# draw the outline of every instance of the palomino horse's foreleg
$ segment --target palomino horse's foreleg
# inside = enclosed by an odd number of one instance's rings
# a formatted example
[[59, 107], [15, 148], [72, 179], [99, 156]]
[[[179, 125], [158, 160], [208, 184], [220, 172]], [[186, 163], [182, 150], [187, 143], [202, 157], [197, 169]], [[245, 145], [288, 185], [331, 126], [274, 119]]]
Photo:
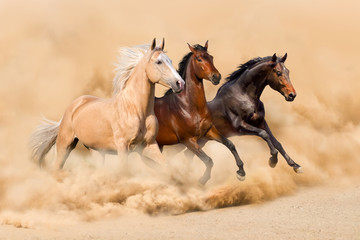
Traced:
[[[268, 134], [271, 140], [271, 141], [277, 150], [280, 152], [287, 162], [289, 166], [293, 167], [294, 171], [297, 173], [302, 173], [303, 171], [300, 165], [293, 161], [285, 151], [282, 146], [273, 135], [266, 121], [264, 120], [263, 124], [263, 128]], [[275, 167], [278, 161], [277, 157], [277, 153], [276, 156], [272, 156], [269, 161], [269, 165], [272, 167]]]
[[143, 157], [148, 158], [146, 162], [151, 164], [152, 159], [155, 162], [153, 166], [160, 165], [165, 165], [163, 164], [167, 161], [166, 160], [164, 156], [161, 152], [157, 143], [155, 141], [151, 143], [146, 145], [143, 150], [142, 153]]
[[195, 139], [189, 139], [185, 142], [182, 143], [189, 149], [203, 161], [206, 167], [206, 169], [203, 175], [200, 179], [199, 182], [203, 185], [205, 185], [207, 181], [211, 178], [211, 171], [213, 166], [213, 162], [211, 158], [204, 152], [203, 151]]
[[214, 125], [208, 132], [206, 135], [206, 137], [212, 140], [214, 140], [225, 145], [231, 152], [233, 155], [236, 161], [236, 163], [239, 169], [237, 172], [237, 178], [241, 181], [245, 180], [245, 175], [246, 175], [243, 167], [244, 165], [243, 161], [240, 158], [238, 154], [234, 144], [228, 139], [221, 135], [220, 134]]

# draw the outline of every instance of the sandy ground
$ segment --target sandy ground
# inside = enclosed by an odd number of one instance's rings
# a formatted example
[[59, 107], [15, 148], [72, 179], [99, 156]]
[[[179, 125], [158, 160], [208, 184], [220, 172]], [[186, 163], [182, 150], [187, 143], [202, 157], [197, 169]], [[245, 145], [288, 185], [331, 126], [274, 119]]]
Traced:
[[189, 239], [294, 239], [360, 239], [360, 209], [360, 184], [348, 185], [333, 183], [311, 188], [301, 188], [296, 194], [279, 198], [270, 202], [219, 209], [209, 211], [188, 213], [174, 216], [160, 216], [152, 217], [144, 215], [120, 217], [106, 220], [87, 223], [80, 223], [56, 229], [41, 229], [37, 230], [17, 228], [13, 226], [0, 226], [0, 239], [49, 239], [105, 239]]
[[[337, 1], [228, 0], [222, 1], [200, 0], [169, 1], [165, 0], [143, 1], [108, 0], [104, 1], [40, 0], [1, 0], [0, 5], [0, 239], [237, 239], [360, 239], [360, 179], [360, 97], [359, 41], [360, 35], [359, 1], [351, 0], [344, 4]], [[83, 149], [71, 154], [65, 166], [69, 174], [60, 179], [38, 168], [31, 160], [28, 145], [29, 137], [41, 120], [41, 115], [58, 122], [67, 106], [80, 95], [88, 94], [106, 98], [111, 97], [114, 64], [119, 47], [149, 43], [154, 37], [166, 39], [165, 48], [175, 67], [189, 50], [186, 44], [203, 44], [209, 39], [209, 52], [214, 56], [214, 63], [223, 76], [220, 85], [214, 86], [205, 80], [206, 99], [211, 100], [226, 76], [235, 71], [238, 65], [256, 57], [288, 54], [286, 65], [297, 94], [295, 101], [289, 103], [277, 92], [267, 87], [260, 98], [265, 104], [267, 121], [274, 134], [292, 158], [304, 168], [304, 174], [295, 174], [279, 154], [279, 165], [273, 169], [268, 168], [269, 150], [265, 142], [255, 137], [235, 137], [231, 138], [245, 164], [246, 180], [240, 183], [235, 177], [236, 167], [233, 157], [223, 145], [209, 142], [203, 150], [215, 160], [212, 176], [206, 187], [199, 187], [197, 182], [205, 168], [198, 158], [187, 159], [175, 148], [164, 148], [170, 167], [165, 175], [158, 176], [144, 166], [138, 156], [133, 156], [128, 169], [119, 169], [119, 159], [109, 157], [102, 166], [99, 158]], [[46, 162], [50, 165], [55, 155], [53, 149], [47, 156]], [[166, 89], [156, 86], [156, 95], [161, 96]]]

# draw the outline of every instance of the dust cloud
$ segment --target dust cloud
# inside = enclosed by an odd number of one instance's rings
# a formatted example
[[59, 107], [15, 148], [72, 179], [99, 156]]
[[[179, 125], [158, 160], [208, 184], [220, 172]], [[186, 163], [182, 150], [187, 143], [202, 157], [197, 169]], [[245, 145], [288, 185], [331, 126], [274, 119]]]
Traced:
[[[359, 1], [341, 5], [333, 1], [221, 1], [182, 1], [176, 4], [165, 1], [150, 1], [139, 4], [125, 1], [24, 1], [0, 1], [0, 12], [0, 223], [29, 228], [51, 228], [83, 221], [89, 221], [131, 214], [180, 214], [185, 212], [262, 202], [293, 193], [302, 187], [311, 186], [334, 180], [351, 183], [360, 173], [360, 127], [359, 108], [360, 72], [358, 65], [360, 30], [354, 27], [360, 24], [357, 12]], [[186, 159], [183, 153], [169, 147], [164, 150], [169, 163], [162, 173], [155, 172], [144, 165], [137, 154], [131, 154], [127, 169], [121, 169], [116, 157], [108, 156], [103, 164], [96, 152], [74, 151], [67, 162], [64, 175], [60, 177], [41, 170], [30, 160], [29, 137], [41, 120], [41, 114], [52, 120], [60, 120], [69, 102], [83, 94], [111, 97], [114, 64], [118, 47], [148, 43], [155, 37], [165, 37], [168, 54], [175, 66], [188, 51], [186, 43], [203, 44], [209, 39], [209, 50], [214, 57], [215, 64], [223, 76], [227, 76], [240, 64], [254, 57], [288, 53], [287, 67], [298, 96], [293, 103], [287, 103], [280, 94], [269, 88], [265, 89], [262, 99], [265, 104], [269, 125], [290, 156], [303, 167], [305, 172], [301, 175], [294, 173], [281, 156], [277, 168], [271, 169], [267, 164], [270, 152], [263, 141], [255, 137], [231, 137], [245, 165], [247, 179], [243, 182], [237, 181], [235, 160], [226, 148], [211, 141], [203, 149], [214, 159], [212, 178], [204, 188], [196, 183], [205, 168], [199, 159]], [[206, 92], [209, 100], [213, 98], [218, 87], [206, 82]], [[55, 157], [52, 150], [47, 157], [48, 163]], [[165, 90], [157, 87], [157, 96], [161, 95]]]

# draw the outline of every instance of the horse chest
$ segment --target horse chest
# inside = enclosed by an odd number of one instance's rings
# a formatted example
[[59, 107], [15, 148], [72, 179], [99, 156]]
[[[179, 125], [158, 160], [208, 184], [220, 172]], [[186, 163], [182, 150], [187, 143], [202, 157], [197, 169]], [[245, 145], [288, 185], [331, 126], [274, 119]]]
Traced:
[[212, 123], [211, 117], [209, 113], [207, 111], [206, 113], [194, 112], [183, 122], [185, 128], [186, 126], [187, 130], [187, 131], [193, 135], [198, 136], [203, 136], [208, 130], [211, 127]]
[[254, 113], [255, 111], [256, 113], [256, 105], [254, 101], [247, 96], [243, 95], [242, 97], [241, 95], [236, 99], [237, 101], [234, 107], [232, 108], [236, 109], [237, 115], [241, 117], [243, 119], [251, 118]]

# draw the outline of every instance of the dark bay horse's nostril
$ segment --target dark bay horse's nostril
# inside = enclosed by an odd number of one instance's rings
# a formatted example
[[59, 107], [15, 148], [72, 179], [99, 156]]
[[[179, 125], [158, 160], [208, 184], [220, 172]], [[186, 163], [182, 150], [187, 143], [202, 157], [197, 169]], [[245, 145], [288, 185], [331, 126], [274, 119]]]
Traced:
[[288, 101], [293, 101], [295, 99], [296, 95], [297, 94], [291, 93], [288, 95]]

